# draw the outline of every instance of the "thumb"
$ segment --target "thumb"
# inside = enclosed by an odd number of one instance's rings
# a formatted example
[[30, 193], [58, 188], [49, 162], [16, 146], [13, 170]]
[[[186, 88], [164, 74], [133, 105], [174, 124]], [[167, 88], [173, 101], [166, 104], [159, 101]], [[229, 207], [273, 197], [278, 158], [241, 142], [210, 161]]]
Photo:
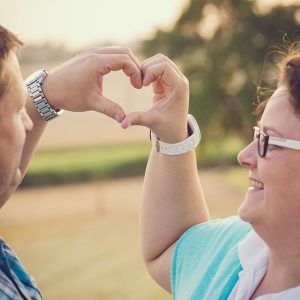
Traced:
[[117, 121], [117, 122], [121, 122], [125, 117], [125, 113], [122, 107], [118, 104], [102, 95], [97, 95], [94, 100], [91, 109], [106, 115], [111, 118]]
[[142, 111], [135, 111], [137, 112], [132, 112], [127, 115], [123, 120], [121, 123], [121, 127], [124, 129], [126, 129], [130, 126], [134, 125], [145, 126], [149, 128], [151, 128], [151, 126], [154, 122], [155, 117], [153, 112], [151, 111], [144, 112]]

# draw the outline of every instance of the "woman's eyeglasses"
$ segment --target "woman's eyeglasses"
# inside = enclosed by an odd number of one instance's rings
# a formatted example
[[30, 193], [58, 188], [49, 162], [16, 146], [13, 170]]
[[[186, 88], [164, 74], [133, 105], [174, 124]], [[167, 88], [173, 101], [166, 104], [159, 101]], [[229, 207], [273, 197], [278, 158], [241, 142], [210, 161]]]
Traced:
[[258, 127], [254, 126], [256, 127], [253, 127], [254, 133], [254, 141], [257, 140], [258, 142], [258, 155], [261, 157], [265, 157], [267, 153], [268, 145], [272, 145], [285, 148], [296, 150], [300, 150], [300, 141], [276, 137], [269, 136]]

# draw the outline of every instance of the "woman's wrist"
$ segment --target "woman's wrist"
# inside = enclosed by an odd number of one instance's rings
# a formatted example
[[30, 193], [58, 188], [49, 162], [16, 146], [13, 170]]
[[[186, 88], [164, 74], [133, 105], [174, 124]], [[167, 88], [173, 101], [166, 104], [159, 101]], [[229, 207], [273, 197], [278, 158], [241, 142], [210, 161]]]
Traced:
[[199, 143], [201, 139], [201, 133], [198, 125], [196, 120], [192, 115], [188, 115], [188, 119], [186, 129], [186, 135], [179, 141], [174, 143], [166, 142], [159, 137], [158, 137], [150, 131], [150, 138], [153, 148], [158, 152], [162, 154], [171, 155], [177, 155], [185, 153], [194, 149]]

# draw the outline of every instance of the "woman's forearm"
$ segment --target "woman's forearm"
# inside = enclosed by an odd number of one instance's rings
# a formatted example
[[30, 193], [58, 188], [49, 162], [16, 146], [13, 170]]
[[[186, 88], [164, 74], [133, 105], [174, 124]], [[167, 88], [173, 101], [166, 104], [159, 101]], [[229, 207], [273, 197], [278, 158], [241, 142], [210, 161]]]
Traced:
[[208, 220], [209, 216], [198, 176], [196, 162], [195, 151], [191, 151], [187, 153], [176, 156], [169, 156], [160, 154], [153, 150], [150, 156], [145, 176], [142, 198], [141, 217], [141, 234], [143, 254], [145, 261], [150, 261], [158, 257], [165, 251], [191, 226]]

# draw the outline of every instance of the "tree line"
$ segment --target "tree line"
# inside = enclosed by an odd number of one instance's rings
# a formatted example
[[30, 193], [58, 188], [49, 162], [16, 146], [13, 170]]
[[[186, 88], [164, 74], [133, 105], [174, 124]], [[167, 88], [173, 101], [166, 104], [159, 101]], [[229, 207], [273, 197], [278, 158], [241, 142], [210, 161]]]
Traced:
[[254, 109], [255, 104], [262, 99], [268, 97], [268, 93], [264, 93], [266, 87], [272, 88], [276, 83], [271, 80], [268, 71], [264, 72], [266, 65], [268, 70], [276, 65], [276, 54], [282, 50], [289, 42], [300, 40], [300, 3], [287, 6], [280, 4], [269, 7], [264, 6], [262, 1], [240, 0], [190, 0], [188, 4], [172, 29], [168, 31], [158, 30], [153, 39], [142, 41], [142, 51], [147, 57], [159, 52], [164, 53], [177, 62], [190, 82], [190, 111], [197, 117], [205, 135], [212, 139], [233, 134], [249, 139], [252, 127], [256, 121], [256, 117], [251, 113]]

